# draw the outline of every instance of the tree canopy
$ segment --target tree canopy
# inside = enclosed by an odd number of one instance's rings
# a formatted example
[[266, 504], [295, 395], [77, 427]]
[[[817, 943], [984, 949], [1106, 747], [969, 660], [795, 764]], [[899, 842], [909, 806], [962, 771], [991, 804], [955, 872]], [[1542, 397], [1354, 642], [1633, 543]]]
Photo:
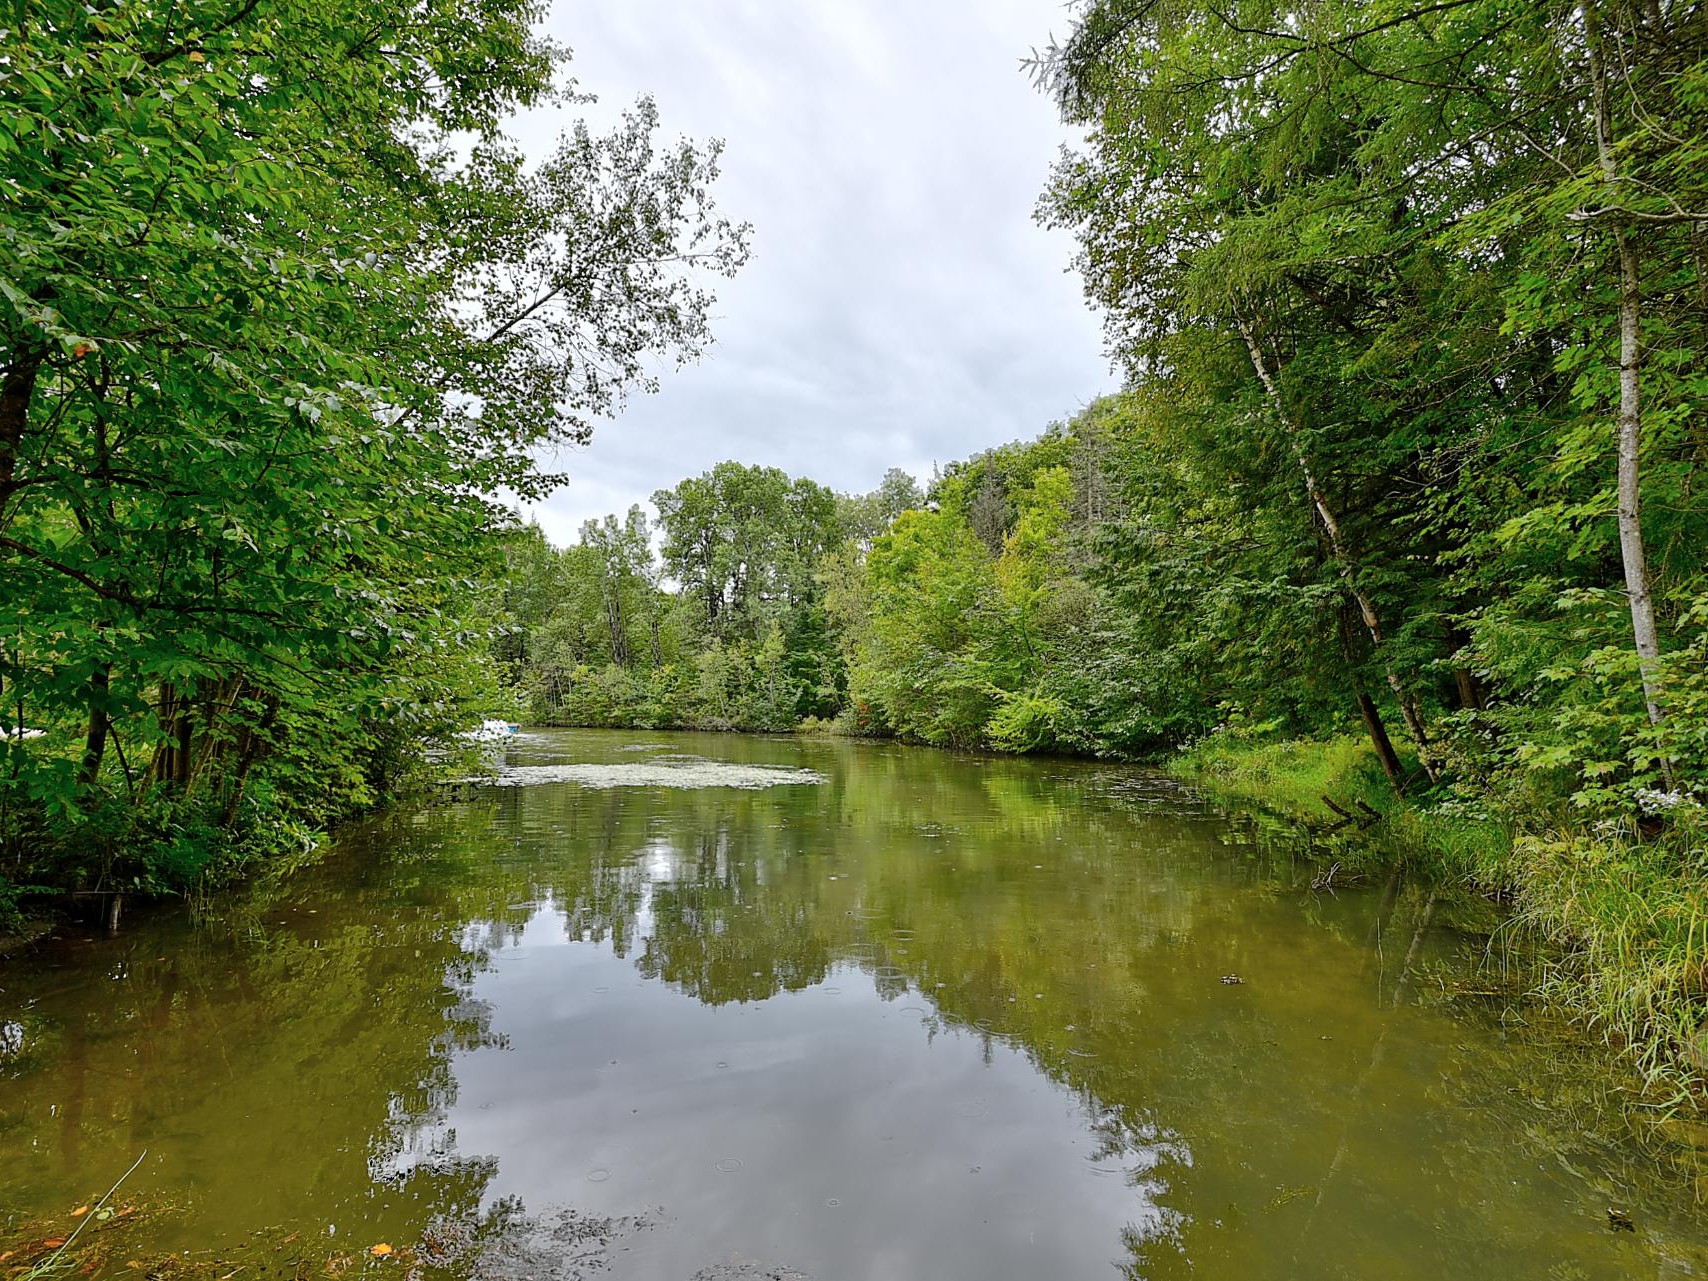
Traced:
[[539, 495], [552, 481], [534, 463], [539, 446], [578, 439], [647, 379], [650, 359], [691, 359], [709, 339], [707, 277], [739, 268], [748, 237], [712, 205], [719, 146], [660, 142], [656, 109], [644, 98], [604, 136], [576, 124], [535, 164], [504, 137], [503, 122], [520, 107], [576, 102], [563, 71], [568, 54], [533, 33], [542, 8], [525, 0], [392, 7], [290, 0], [198, 0], [166, 6], [45, 2], [12, 10], [0, 82], [0, 520], [3, 831], [14, 872], [35, 836], [95, 825], [111, 852], [168, 840], [185, 813], [231, 824], [269, 788], [311, 818], [372, 795], [420, 736], [455, 723], [454, 705], [482, 662], [479, 588], [509, 518], [497, 494]]

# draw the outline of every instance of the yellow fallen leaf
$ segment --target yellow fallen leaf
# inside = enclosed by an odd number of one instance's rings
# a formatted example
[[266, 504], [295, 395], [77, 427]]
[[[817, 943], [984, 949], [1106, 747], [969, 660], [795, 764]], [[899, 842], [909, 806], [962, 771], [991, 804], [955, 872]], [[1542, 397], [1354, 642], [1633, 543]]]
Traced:
[[383, 1242], [374, 1245], [370, 1249], [370, 1254], [377, 1257], [389, 1255], [394, 1252], [392, 1245]]
[[89, 1205], [85, 1204], [75, 1209], [71, 1213], [71, 1217], [79, 1217], [89, 1212]]

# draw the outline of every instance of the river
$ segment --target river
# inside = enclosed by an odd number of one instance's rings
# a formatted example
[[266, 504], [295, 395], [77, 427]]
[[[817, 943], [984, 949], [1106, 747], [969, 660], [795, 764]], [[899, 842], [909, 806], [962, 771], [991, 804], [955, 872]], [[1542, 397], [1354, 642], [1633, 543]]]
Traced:
[[813, 739], [543, 731], [507, 743], [499, 782], [346, 829], [322, 861], [205, 919], [158, 909], [109, 938], [74, 927], [0, 967], [0, 1223], [16, 1238], [64, 1233], [146, 1151], [81, 1243], [98, 1275], [322, 1276], [901, 1281], [920, 1279], [1608, 1278], [1708, 1276], [1701, 1153], [1630, 1121], [1616, 1072], [1518, 1000], [1485, 908], [1382, 875], [1314, 890], [1297, 833], [1145, 771], [1079, 762], [989, 759], [893, 745]]

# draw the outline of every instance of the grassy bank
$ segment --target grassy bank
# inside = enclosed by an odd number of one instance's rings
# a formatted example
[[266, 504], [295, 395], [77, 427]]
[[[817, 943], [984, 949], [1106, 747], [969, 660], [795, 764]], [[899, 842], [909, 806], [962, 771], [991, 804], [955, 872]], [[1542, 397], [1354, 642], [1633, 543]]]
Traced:
[[1505, 898], [1512, 906], [1512, 929], [1543, 946], [1539, 996], [1600, 1035], [1633, 1062], [1660, 1098], [1699, 1095], [1708, 1081], [1708, 825], [1698, 813], [1675, 817], [1653, 831], [1604, 823], [1590, 829], [1557, 819], [1545, 825], [1498, 813], [1473, 813], [1462, 802], [1407, 801], [1395, 796], [1367, 742], [1349, 735], [1316, 741], [1259, 742], [1228, 735], [1207, 740], [1168, 762], [1174, 772], [1217, 791], [1332, 826], [1348, 811], [1379, 837], [1369, 845], [1374, 858], [1396, 852], [1423, 874]]

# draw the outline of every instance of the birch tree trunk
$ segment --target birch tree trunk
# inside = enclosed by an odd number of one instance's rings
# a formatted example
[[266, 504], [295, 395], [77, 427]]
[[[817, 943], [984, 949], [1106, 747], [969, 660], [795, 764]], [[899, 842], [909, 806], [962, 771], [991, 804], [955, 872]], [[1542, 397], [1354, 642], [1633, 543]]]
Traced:
[[[1385, 634], [1373, 601], [1356, 580], [1356, 562], [1341, 526], [1322, 489], [1299, 435], [1298, 427], [1285, 407], [1278, 385], [1250, 325], [1242, 319], [1236, 321], [1255, 370], [1292, 445], [1307, 493], [1326, 531], [1337, 570], [1356, 606], [1377, 655], [1383, 655]], [[1439, 779], [1429, 739], [1417, 703], [1385, 656], [1383, 662], [1387, 682], [1397, 701], [1411, 739], [1418, 750], [1420, 763], [1432, 784]]]
[[[1651, 725], [1658, 726], [1667, 718], [1659, 677], [1660, 646], [1641, 526], [1640, 457], [1642, 431], [1641, 258], [1629, 226], [1619, 221], [1614, 228], [1619, 278], [1619, 386], [1617, 420], [1617, 507], [1620, 550], [1647, 714]], [[1579, 10], [1584, 27], [1598, 161], [1608, 189], [1608, 204], [1617, 206], [1622, 178], [1615, 146], [1603, 31], [1594, 0], [1583, 0]]]

